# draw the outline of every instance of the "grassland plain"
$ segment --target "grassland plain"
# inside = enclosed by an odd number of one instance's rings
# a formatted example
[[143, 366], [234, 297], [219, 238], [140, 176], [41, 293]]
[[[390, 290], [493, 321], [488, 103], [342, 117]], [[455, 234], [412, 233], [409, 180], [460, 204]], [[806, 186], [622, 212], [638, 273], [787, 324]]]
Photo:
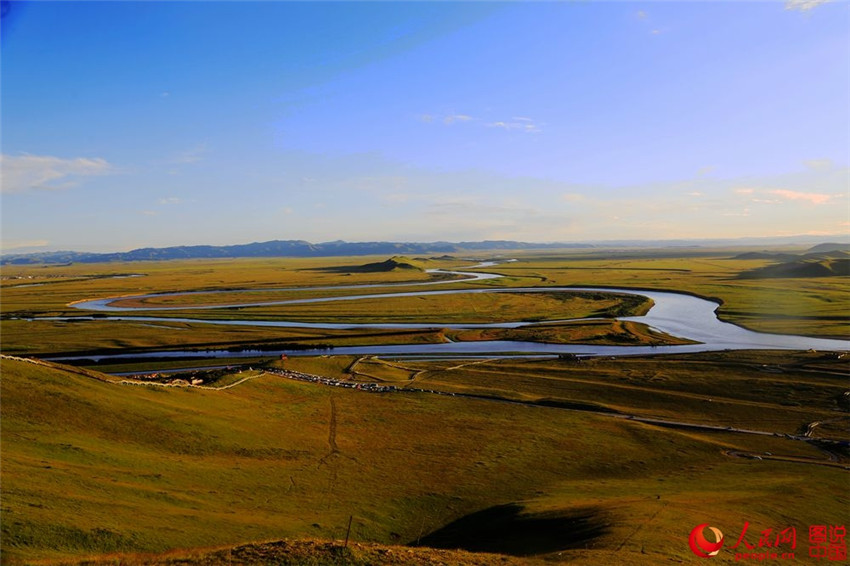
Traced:
[[[334, 344], [339, 345], [391, 343], [442, 342], [448, 334], [441, 330], [409, 332], [363, 331], [317, 331], [301, 329], [260, 329], [243, 326], [224, 327], [197, 323], [160, 323], [100, 321], [73, 323], [39, 320], [28, 322], [20, 317], [77, 316], [83, 313], [67, 305], [83, 299], [193, 290], [256, 289], [256, 294], [248, 293], [244, 299], [360, 294], [362, 289], [270, 293], [271, 288], [429, 281], [433, 276], [412, 268], [378, 272], [360, 270], [361, 266], [380, 262], [380, 257], [302, 259], [201, 260], [53, 266], [4, 266], [0, 327], [4, 351], [15, 354], [40, 354], [102, 350], [193, 347], [203, 348], [256, 343]], [[746, 249], [731, 250], [577, 251], [505, 254], [519, 260], [484, 269], [505, 274], [501, 279], [440, 285], [440, 289], [506, 286], [600, 285], [679, 290], [721, 299], [720, 317], [760, 331], [844, 337], [850, 333], [850, 294], [847, 290], [847, 277], [738, 280], [739, 273], [771, 262], [767, 259], [730, 259]], [[208, 311], [153, 311], [157, 316], [271, 320], [293, 316], [305, 320], [348, 321], [435, 320], [442, 317], [452, 320], [476, 321], [489, 317], [541, 319], [552, 318], [553, 297], [500, 295], [496, 297], [465, 295], [348, 302], [280, 307], [239, 308]], [[459, 340], [513, 338], [558, 342], [621, 343], [676, 343], [668, 337], [650, 336], [645, 327], [594, 322], [583, 325], [563, 325], [555, 330], [469, 332], [451, 336]], [[151, 302], [176, 301], [189, 305], [231, 299], [239, 295], [199, 295], [160, 297]], [[411, 260], [429, 268], [464, 268], [474, 261], [454, 259]], [[582, 310], [561, 302], [554, 311], [569, 316], [604, 310], [600, 303]], [[142, 273], [143, 277], [111, 278], [107, 276]], [[404, 290], [434, 289], [414, 286]]]
[[[668, 428], [589, 412], [420, 393], [375, 394], [290, 381], [268, 373], [223, 391], [120, 385], [115, 378], [81, 369], [2, 359], [3, 436], [2, 550], [4, 562], [59, 561], [107, 553], [129, 553], [140, 561], [138, 553], [292, 538], [342, 539], [349, 516], [353, 516], [352, 539], [392, 544], [421, 541], [523, 557], [518, 561], [642, 564], [692, 560], [686, 538], [691, 528], [704, 521], [735, 534], [747, 520], [756, 529], [842, 523], [847, 516], [847, 472], [811, 444], [780, 437]], [[431, 387], [530, 399], [589, 400], [621, 411], [715, 422], [713, 399], [728, 406], [723, 417], [736, 425], [748, 423], [747, 411], [772, 409], [774, 418], [763, 418], [760, 427], [780, 432], [811, 420], [843, 416], [833, 396], [843, 366], [808, 354], [784, 364], [773, 354], [754, 354], [751, 359], [717, 361], [697, 357], [664, 363], [647, 358], [626, 376], [613, 359], [585, 373], [584, 367], [555, 368], [552, 361], [529, 363], [510, 361], [466, 365], [442, 361], [428, 366], [328, 358], [287, 360], [327, 375], [364, 372], [397, 382], [419, 380]], [[790, 372], [786, 377], [802, 385], [791, 394], [801, 406], [791, 415], [784, 414], [788, 396], [774, 374], [755, 375], [756, 392], [735, 387], [750, 365], [768, 361]], [[740, 368], [717, 384], [718, 363]], [[600, 384], [608, 378], [630, 388], [628, 396]], [[764, 459], [733, 457], [729, 454], [765, 454]], [[459, 555], [456, 563], [488, 563]], [[684, 410], [678, 411], [663, 399], [674, 399]]]
[[[789, 434], [804, 434], [812, 422], [823, 423], [811, 431], [814, 438], [828, 430], [850, 429], [850, 402], [845, 394], [850, 373], [850, 362], [820, 353], [753, 352], [716, 353], [618, 358], [598, 358], [580, 361], [541, 359], [450, 360], [435, 362], [343, 356], [293, 358], [283, 363], [289, 368], [345, 379], [468, 394], [490, 395], [505, 399], [593, 407], [619, 413], [709, 425], [719, 425]], [[850, 437], [846, 431], [838, 437]]]
[[[840, 337], [850, 336], [848, 276], [831, 277], [739, 279], [740, 273], [774, 263], [766, 259], [732, 259], [739, 252], [719, 249], [694, 251], [652, 250], [611, 253], [592, 251], [571, 254], [547, 253], [516, 255], [521, 261], [498, 266], [498, 271], [508, 276], [507, 281], [526, 281], [531, 277], [546, 285], [599, 285], [683, 291], [723, 301], [718, 313], [720, 318], [757, 331]], [[482, 285], [493, 285], [494, 281], [483, 281]]]
[[[327, 540], [340, 539], [353, 515], [352, 539], [385, 544], [426, 543], [519, 556], [519, 562], [565, 560], [580, 564], [646, 564], [695, 560], [686, 546], [690, 528], [704, 521], [737, 535], [746, 520], [756, 529], [845, 523], [848, 502], [847, 455], [783, 436], [789, 434], [847, 441], [847, 361], [816, 353], [741, 352], [574, 362], [566, 360], [419, 361], [340, 357], [289, 358], [286, 367], [341, 379], [443, 391], [457, 396], [407, 392], [380, 394], [295, 382], [267, 373], [223, 391], [122, 385], [114, 378], [80, 369], [2, 359], [2, 561], [76, 560], [93, 554], [106, 561], [146, 561], [141, 553], [226, 546], [232, 562], [235, 544], [284, 538], [306, 539], [318, 561]], [[85, 322], [27, 321], [21, 317], [80, 315], [67, 304], [82, 299], [171, 291], [250, 288], [267, 297], [271, 288], [428, 281], [430, 276], [417, 269], [373, 271], [358, 268], [387, 258], [346, 258], [194, 261], [3, 268], [1, 348], [8, 354], [288, 344], [368, 344], [504, 338], [603, 343], [670, 341], [640, 325], [606, 321], [509, 330], [341, 331], [212, 326], [203, 323], [90, 320]], [[770, 263], [765, 259], [728, 259], [743, 250], [507, 254], [519, 260], [484, 269], [506, 274], [499, 280], [449, 283], [440, 289], [503, 286], [603, 285], [680, 290], [723, 300], [720, 316], [758, 330], [846, 337], [850, 307], [846, 277], [742, 280], [737, 274]], [[448, 294], [445, 301], [373, 301], [341, 313], [323, 306], [299, 311], [302, 317], [387, 320], [430, 315], [486, 318], [500, 307], [485, 300], [457, 301]], [[618, 303], [571, 304], [543, 294], [507, 301], [504, 317], [537, 318], [560, 312], [618, 308]], [[212, 311], [202, 316], [287, 318], [285, 307]], [[268, 551], [270, 564], [283, 556], [261, 544], [235, 552], [256, 557]], [[458, 269], [472, 261], [431, 260], [420, 265]], [[682, 420], [697, 427], [673, 428], [634, 419]], [[761, 436], [698, 427], [750, 428], [773, 434]], [[185, 551], [222, 564], [222, 550]], [[390, 546], [344, 557], [389, 555], [401, 549]], [[451, 557], [458, 563], [489, 563], [485, 557]], [[192, 295], [189, 301], [218, 300], [219, 296]], [[199, 310], [172, 313], [199, 318]]]

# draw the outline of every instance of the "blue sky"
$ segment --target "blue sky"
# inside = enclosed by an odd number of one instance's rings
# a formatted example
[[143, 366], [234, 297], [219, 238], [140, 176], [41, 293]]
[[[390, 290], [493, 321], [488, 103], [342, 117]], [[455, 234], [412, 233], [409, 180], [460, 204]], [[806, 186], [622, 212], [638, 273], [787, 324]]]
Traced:
[[795, 0], [788, 2], [549, 2], [531, 3], [435, 2], [10, 2], [2, 22], [2, 234], [4, 251], [39, 249], [122, 250], [146, 246], [240, 243], [275, 239], [415, 241], [509, 239], [544, 242], [850, 233], [850, 3]]

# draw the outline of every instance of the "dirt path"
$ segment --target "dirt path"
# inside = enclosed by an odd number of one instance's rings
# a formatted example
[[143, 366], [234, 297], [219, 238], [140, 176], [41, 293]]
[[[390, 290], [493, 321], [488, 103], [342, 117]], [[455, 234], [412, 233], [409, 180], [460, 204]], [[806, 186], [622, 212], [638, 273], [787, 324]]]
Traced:
[[337, 411], [335, 401], [333, 397], [330, 397], [330, 405], [331, 409], [329, 427], [328, 443], [330, 450], [330, 454], [338, 453], [339, 451], [336, 441], [337, 427]]
[[50, 362], [45, 362], [37, 359], [20, 357], [0, 354], [0, 358], [28, 363], [41, 366], [52, 369], [65, 371], [107, 383], [116, 383], [116, 381], [100, 377], [94, 373], [71, 366], [57, 365]]
[[830, 455], [829, 460], [819, 460], [814, 458], [810, 458], [794, 456], [787, 456], [741, 451], [726, 450], [722, 453], [727, 456], [737, 458], [742, 458], [754, 460], [770, 460], [832, 467], [846, 470], [850, 470], [850, 465], [840, 463], [836, 461], [833, 461], [834, 455]]
[[219, 387], [199, 385], [194, 385], [189, 383], [181, 384], [149, 382], [130, 380], [122, 380], [116, 383], [123, 385], [158, 386], [159, 387], [184, 388], [190, 388], [215, 391], [220, 391], [232, 388], [245, 382], [265, 376], [265, 371], [256, 375], [243, 378], [233, 383]]

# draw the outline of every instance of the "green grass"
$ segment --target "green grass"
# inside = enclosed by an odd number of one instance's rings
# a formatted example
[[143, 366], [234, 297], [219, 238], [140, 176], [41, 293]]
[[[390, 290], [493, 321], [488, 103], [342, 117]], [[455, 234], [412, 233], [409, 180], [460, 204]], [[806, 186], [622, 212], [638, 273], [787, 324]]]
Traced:
[[[498, 266], [497, 270], [513, 279], [520, 285], [535, 277], [544, 285], [605, 285], [691, 292], [704, 297], [719, 299], [722, 303], [718, 312], [719, 318], [759, 331], [845, 338], [850, 334], [850, 323], [847, 314], [850, 310], [850, 296], [847, 277], [822, 277], [783, 279], [738, 279], [739, 274], [772, 263], [767, 260], [735, 260], [730, 258], [743, 250], [730, 251], [724, 250], [698, 252], [649, 250], [620, 255], [601, 252], [588, 252], [568, 254], [555, 253], [520, 256], [520, 261]], [[483, 283], [498, 284], [502, 282], [487, 281]]]
[[460, 393], [497, 396], [512, 400], [583, 403], [639, 416], [760, 430], [785, 434], [801, 434], [811, 422], [823, 422], [821, 433], [832, 432], [833, 438], [850, 439], [847, 429], [850, 419], [844, 394], [850, 372], [850, 361], [834, 359], [819, 353], [735, 352], [652, 357], [606, 358], [586, 359], [582, 361], [505, 359], [497, 360], [464, 360], [437, 362], [396, 361], [371, 357], [293, 358], [285, 362], [285, 367], [342, 379], [375, 380], [391, 384]]
[[[112, 552], [153, 552], [293, 537], [341, 539], [350, 514], [354, 516], [353, 540], [389, 543], [409, 542], [471, 513], [515, 502], [526, 513], [586, 513], [606, 525], [603, 533], [564, 553], [580, 561], [619, 556], [624, 563], [655, 563], [689, 556], [685, 540], [691, 527], [705, 521], [733, 531], [748, 521], [755, 527], [841, 523], [847, 506], [845, 470], [786, 461], [756, 461], [725, 456], [723, 450], [755, 451], [824, 460], [813, 446], [780, 438], [674, 430], [587, 413], [426, 394], [370, 394], [265, 376], [223, 391], [119, 385], [61, 369], [2, 359], [3, 437], [2, 553], [6, 561], [69, 557]], [[600, 403], [615, 403], [602, 395], [601, 377], [587, 377], [592, 393], [575, 388], [582, 372], [502, 363], [419, 376], [423, 383], [499, 393], [503, 388], [529, 398], [540, 395], [579, 399], [592, 394]], [[719, 367], [696, 359], [681, 380], [669, 379], [670, 396], [701, 376], [693, 395], [722, 394], [711, 381]], [[649, 368], [637, 364], [631, 407], [653, 413], [652, 395], [664, 411], [663, 388], [648, 378]], [[330, 373], [345, 372], [352, 359], [320, 358], [286, 361]], [[823, 392], [800, 390], [812, 416], [828, 409]], [[744, 405], [751, 399], [732, 387], [724, 398]], [[687, 402], [682, 417], [695, 418], [700, 404]], [[388, 379], [407, 379], [397, 367], [387, 367]], [[811, 376], [809, 382], [837, 380], [829, 375]], [[380, 372], [378, 364], [366, 363], [363, 371]], [[715, 407], [706, 407], [703, 417], [710, 421]], [[777, 389], [765, 402], [779, 400]], [[644, 387], [652, 396], [636, 395]]]
[[[570, 318], [632, 316], [643, 314], [651, 307], [652, 302], [644, 297], [600, 292], [553, 292], [528, 294], [504, 293], [433, 295], [413, 297], [398, 297], [364, 298], [353, 301], [250, 307], [240, 307], [235, 315], [233, 309], [211, 313], [207, 312], [177, 311], [181, 316], [216, 318], [263, 319], [280, 319], [298, 321], [349, 322], [363, 322], [378, 321], [455, 323], [460, 322], [508, 322], [518, 320], [556, 320]], [[310, 298], [291, 292], [254, 292], [236, 294], [201, 294], [186, 296], [169, 296], [120, 300], [114, 305], [128, 308], [138, 308], [143, 314], [145, 307], [168, 307], [240, 304]], [[324, 296], [346, 296], [342, 290]], [[170, 312], [156, 314], [168, 316], [178, 316]], [[320, 297], [325, 292], [316, 292]]]
[[[628, 253], [580, 251], [515, 254], [519, 261], [485, 269], [505, 274], [504, 278], [471, 283], [453, 282], [439, 289], [505, 286], [604, 285], [677, 290], [717, 298], [724, 302], [719, 311], [721, 318], [761, 331], [843, 337], [850, 335], [850, 298], [845, 277], [777, 279], [739, 279], [740, 273], [770, 264], [769, 260], [728, 259], [747, 249], [698, 251], [680, 250], [642, 250]], [[212, 304], [226, 300], [254, 300], [358, 294], [361, 290], [311, 291], [270, 294], [269, 288], [429, 281], [431, 276], [413, 269], [384, 272], [344, 271], [368, 263], [370, 258], [348, 258], [209, 260], [56, 266], [5, 266], [1, 308], [4, 317], [28, 315], [79, 315], [67, 304], [84, 299], [170, 291], [251, 288], [257, 292], [240, 295], [194, 295], [177, 299], [162, 297], [150, 300], [150, 304]], [[297, 312], [279, 308], [183, 313], [193, 317], [256, 318], [282, 317], [293, 313], [300, 317], [341, 317], [341, 303], [303, 307]], [[394, 299], [390, 308], [388, 303], [343, 303], [348, 316], [392, 318], [396, 305], [417, 317], [426, 304]], [[484, 305], [472, 299], [445, 296], [441, 299], [424, 299], [436, 315], [450, 314], [457, 319], [483, 311]], [[428, 260], [428, 267], [463, 268], [470, 262], [454, 260]], [[147, 276], [127, 279], [79, 279], [140, 272]], [[507, 311], [521, 311], [529, 306], [529, 317], [538, 317], [540, 309], [532, 305], [517, 305]], [[21, 282], [49, 282], [42, 287], [13, 287]], [[178, 316], [178, 311], [158, 315]], [[376, 263], [387, 258], [375, 256]], [[11, 277], [35, 277], [20, 280]]]
[[[451, 336], [452, 340], [511, 339], [600, 344], [676, 343], [669, 337], [652, 336], [643, 326], [592, 322], [512, 331], [445, 333], [436, 327], [433, 331], [327, 331], [219, 326], [202, 324], [95, 321], [79, 323], [9, 320], [17, 316], [81, 315], [67, 304], [87, 298], [132, 295], [157, 291], [252, 288], [253, 293], [152, 298], [148, 304], [206, 304], [234, 300], [257, 300], [359, 294], [362, 290], [270, 292], [269, 288], [428, 281], [429, 275], [413, 270], [362, 273], [344, 270], [368, 263], [370, 258], [205, 260], [52, 266], [5, 266], [0, 325], [3, 351], [14, 354], [41, 354], [103, 350], [216, 347], [275, 343], [308, 345], [325, 344], [344, 345], [392, 343], [437, 343]], [[644, 251], [622, 254], [593, 251], [518, 254], [519, 261], [484, 269], [505, 274], [501, 279], [473, 282], [452, 282], [439, 289], [504, 286], [605, 285], [679, 290], [722, 299], [720, 317], [756, 330], [842, 337], [850, 335], [850, 299], [846, 277], [754, 280], [738, 279], [738, 273], [767, 264], [767, 260], [730, 260], [740, 250]], [[523, 295], [485, 294], [402, 298], [206, 311], [166, 311], [153, 314], [170, 317], [323, 320], [333, 322], [387, 321], [474, 322], [520, 319], [541, 320], [590, 315], [611, 315], [638, 312], [641, 306], [614, 301], [610, 298], [561, 300], [558, 294]], [[427, 260], [428, 267], [461, 268], [471, 263], [457, 260]], [[109, 274], [142, 273], [147, 276], [123, 279], [104, 279]], [[47, 281], [45, 286], [13, 288], [22, 281]], [[415, 286], [403, 290], [434, 290]], [[385, 292], [392, 288], [377, 288], [369, 292]], [[35, 279], [7, 279], [31, 276]]]
[[[813, 421], [815, 437], [848, 440], [847, 363], [818, 353], [732, 352], [574, 362], [543, 360], [413, 362], [344, 357], [290, 357], [286, 367], [340, 378], [516, 400], [525, 404], [420, 393], [376, 394], [290, 381], [269, 374], [222, 391], [125, 385], [95, 372], [2, 359], [2, 555], [6, 563], [237, 545], [250, 541], [341, 539], [352, 515], [352, 540], [403, 545], [455, 523], [492, 531], [505, 521], [504, 509], [519, 509], [518, 517], [588, 517], [595, 535], [582, 541], [565, 536], [561, 554], [522, 538], [521, 520], [512, 536], [500, 537], [544, 554], [537, 558], [578, 563], [654, 564], [694, 559], [687, 548], [687, 533], [697, 524], [708, 523], [738, 533], [746, 520], [753, 530], [845, 523], [847, 474], [814, 445], [781, 437], [676, 429], [591, 413], [528, 404], [595, 407], [644, 417], [799, 434]], [[407, 268], [383, 272], [358, 272], [362, 265], [386, 257], [143, 262], [129, 264], [3, 267], [2, 352], [9, 354], [135, 350], [158, 348], [442, 342], [446, 340], [540, 339], [547, 342], [671, 343], [642, 325], [612, 321], [548, 324], [526, 330], [318, 331], [193, 323], [11, 321], [10, 316], [80, 314], [66, 304], [86, 298], [135, 295], [142, 292], [252, 288], [257, 298], [278, 287], [428, 281], [427, 274]], [[520, 261], [488, 268], [506, 276], [495, 281], [453, 282], [440, 288], [599, 285], [678, 290], [722, 299], [721, 317], [758, 330], [844, 337], [850, 332], [847, 278], [738, 279], [739, 273], [768, 264], [766, 260], [728, 259], [744, 250], [570, 251], [515, 255]], [[561, 294], [526, 296], [502, 294], [320, 304], [310, 307], [213, 311], [191, 316], [303, 317], [305, 320], [558, 318], [607, 310], [608, 315], [624, 306], [608, 297], [564, 301]], [[462, 267], [462, 262], [429, 260], [427, 267]], [[104, 274], [146, 273], [145, 278], [107, 279]], [[762, 460], [732, 457], [728, 453], [772, 455]], [[205, 365], [206, 361], [171, 361], [171, 367]], [[194, 295], [188, 301], [216, 301], [219, 297]], [[45, 286], [13, 288], [23, 282], [45, 282]], [[222, 376], [220, 385], [238, 381], [238, 375]]]

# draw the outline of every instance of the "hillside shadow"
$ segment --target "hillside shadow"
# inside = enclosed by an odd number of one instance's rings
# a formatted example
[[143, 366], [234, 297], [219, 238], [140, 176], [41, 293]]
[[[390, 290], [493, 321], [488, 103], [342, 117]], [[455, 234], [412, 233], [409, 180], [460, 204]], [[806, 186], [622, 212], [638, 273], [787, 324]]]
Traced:
[[372, 266], [369, 264], [361, 266], [356, 266], [348, 265], [313, 268], [298, 270], [301, 271], [308, 271], [322, 273], [349, 274], [354, 273], [367, 273], [392, 271], [393, 267], [379, 266]]
[[523, 506], [512, 503], [488, 508], [460, 518], [421, 538], [419, 542], [413, 541], [410, 545], [446, 549], [461, 549], [473, 552], [485, 552], [505, 554], [516, 556], [527, 556], [550, 553], [573, 548], [582, 548], [607, 532], [608, 528], [597, 509], [586, 509], [529, 514], [523, 513]]
[[388, 272], [400, 270], [421, 271], [425, 271], [416, 261], [401, 257], [394, 257], [381, 262], [369, 263], [357, 266], [345, 265], [347, 266], [334, 266], [314, 268], [309, 269], [309, 271], [332, 273], [361, 273]]

